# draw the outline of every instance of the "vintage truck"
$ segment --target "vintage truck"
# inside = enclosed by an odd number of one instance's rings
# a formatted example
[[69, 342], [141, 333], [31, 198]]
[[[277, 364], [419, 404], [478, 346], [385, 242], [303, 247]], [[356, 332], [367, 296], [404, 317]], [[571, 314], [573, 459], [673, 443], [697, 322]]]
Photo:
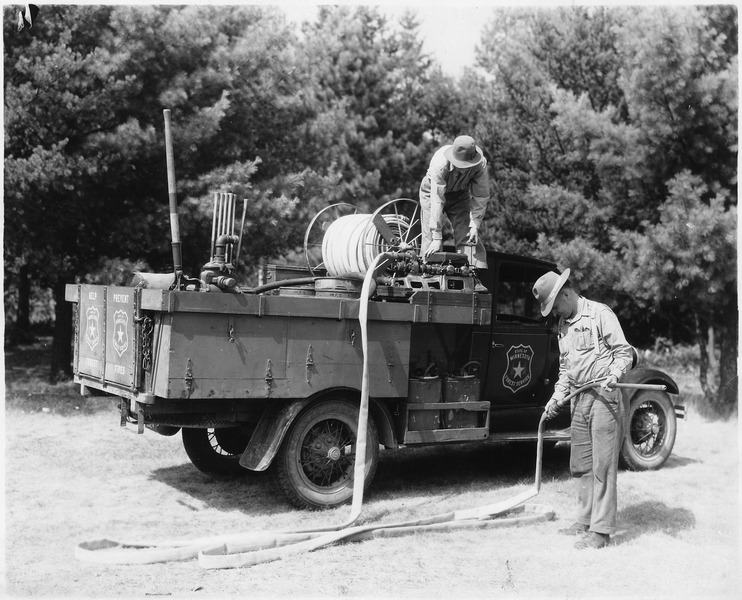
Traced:
[[[240, 238], [224, 221], [234, 222], [234, 196], [216, 194], [211, 258], [197, 279], [179, 274], [137, 275], [128, 286], [68, 284], [65, 298], [75, 304], [74, 376], [83, 394], [112, 395], [119, 404], [121, 424], [134, 423], [141, 434], [146, 428], [167, 436], [181, 431], [185, 451], [198, 470], [225, 478], [269, 468], [289, 501], [299, 507], [330, 507], [351, 499], [363, 361], [359, 309], [367, 301], [369, 404], [367, 437], [366, 484], [373, 478], [380, 452], [415, 446], [536, 440], [538, 422], [558, 374], [558, 347], [553, 317], [541, 317], [531, 291], [535, 279], [558, 266], [547, 261], [489, 251], [487, 270], [470, 269], [465, 255], [443, 252], [421, 261], [414, 243], [418, 238], [417, 202], [395, 200], [364, 216], [349, 205], [335, 205], [312, 222], [305, 237], [306, 265], [264, 265], [259, 286], [250, 289], [237, 284], [235, 272]], [[621, 459], [630, 469], [654, 469], [663, 464], [672, 451], [676, 433], [678, 386], [667, 374], [638, 365], [624, 376], [624, 382], [664, 384], [667, 392], [623, 389], [629, 421]], [[366, 248], [389, 254], [388, 265], [375, 277], [370, 299], [360, 297]], [[553, 442], [570, 439], [567, 413], [549, 422], [543, 439]], [[361, 250], [349, 264], [341, 264], [357, 245]], [[333, 232], [344, 231], [340, 244], [332, 241]]]

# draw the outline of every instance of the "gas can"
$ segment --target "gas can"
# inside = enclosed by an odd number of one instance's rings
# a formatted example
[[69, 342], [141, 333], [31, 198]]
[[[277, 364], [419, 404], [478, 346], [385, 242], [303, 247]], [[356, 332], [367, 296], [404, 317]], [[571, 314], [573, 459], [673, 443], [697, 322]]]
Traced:
[[[478, 377], [471, 375], [444, 377], [443, 386], [443, 402], [457, 403], [462, 402], [478, 402], [480, 398], [480, 381]], [[478, 413], [461, 409], [443, 409], [443, 428], [452, 429], [473, 428], [478, 426]]]
[[[408, 404], [414, 405], [419, 404], [441, 403], [442, 387], [442, 381], [440, 377], [423, 377], [409, 379], [408, 398]], [[440, 410], [435, 409], [431, 410], [413, 410], [408, 411], [409, 416], [408, 421], [408, 430], [413, 431], [423, 431], [441, 429], [441, 421]]]

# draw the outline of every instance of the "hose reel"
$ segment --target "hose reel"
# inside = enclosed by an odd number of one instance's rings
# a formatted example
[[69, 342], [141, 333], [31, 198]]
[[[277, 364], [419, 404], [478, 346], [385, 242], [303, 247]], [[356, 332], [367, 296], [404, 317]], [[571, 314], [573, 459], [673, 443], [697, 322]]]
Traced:
[[346, 277], [358, 278], [363, 276], [376, 257], [382, 253], [394, 250], [414, 252], [418, 256], [421, 237], [419, 204], [415, 200], [400, 198], [386, 203], [370, 214], [359, 213], [356, 207], [346, 203], [334, 204], [320, 211], [310, 223], [305, 235], [304, 248], [307, 265], [313, 276]]

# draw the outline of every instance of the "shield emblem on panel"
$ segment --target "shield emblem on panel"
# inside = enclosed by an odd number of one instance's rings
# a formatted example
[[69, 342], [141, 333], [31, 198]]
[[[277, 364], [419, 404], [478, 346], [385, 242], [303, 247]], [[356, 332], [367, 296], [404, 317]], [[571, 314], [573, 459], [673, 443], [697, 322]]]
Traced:
[[113, 347], [120, 358], [128, 347], [128, 336], [127, 331], [128, 317], [127, 313], [121, 310], [117, 310], [114, 315]]
[[507, 366], [503, 378], [503, 385], [514, 393], [526, 386], [531, 382], [532, 376], [531, 366], [534, 353], [531, 346], [518, 345], [516, 346], [511, 346], [507, 353]]
[[84, 339], [92, 351], [95, 348], [99, 342], [100, 333], [99, 322], [99, 311], [97, 307], [91, 306], [86, 311], [86, 325]]

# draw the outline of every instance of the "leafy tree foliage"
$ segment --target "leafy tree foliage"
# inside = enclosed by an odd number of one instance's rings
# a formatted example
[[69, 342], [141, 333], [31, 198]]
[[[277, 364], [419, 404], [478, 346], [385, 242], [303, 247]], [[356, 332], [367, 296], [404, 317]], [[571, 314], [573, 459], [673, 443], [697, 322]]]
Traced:
[[[64, 302], [64, 284], [78, 280], [94, 270], [103, 255], [144, 260], [156, 270], [168, 269], [168, 213], [162, 127], [162, 108], [173, 109], [176, 168], [187, 175], [184, 187], [200, 195], [183, 201], [183, 237], [202, 238], [209, 201], [194, 182], [221, 164], [235, 164], [246, 155], [256, 161], [255, 147], [274, 149], [262, 139], [271, 135], [281, 140], [281, 127], [291, 126], [280, 112], [285, 101], [278, 93], [288, 62], [274, 60], [291, 41], [278, 14], [251, 8], [223, 10], [198, 7], [104, 7], [48, 6], [32, 30], [17, 33], [7, 11], [4, 18], [6, 135], [5, 140], [5, 241], [6, 271], [19, 272], [21, 266], [54, 290], [57, 309], [54, 371], [69, 370], [69, 303]], [[276, 215], [274, 233], [282, 231], [279, 221], [291, 201], [280, 198], [270, 202], [270, 191], [256, 191], [251, 195], [262, 199], [263, 216]], [[205, 261], [209, 241], [199, 244], [184, 244], [184, 262], [192, 271]], [[266, 228], [261, 253], [276, 253], [283, 239]], [[244, 168], [243, 176], [255, 173]]]
[[[531, 249], [577, 271], [575, 278], [584, 290], [614, 305], [638, 343], [649, 333], [666, 332], [702, 344], [702, 384], [709, 398], [731, 399], [724, 382], [736, 382], [736, 311], [736, 290], [728, 276], [735, 273], [735, 239], [726, 234], [716, 237], [712, 249], [707, 238], [670, 238], [670, 231], [681, 231], [702, 214], [705, 234], [732, 223], [736, 201], [737, 54], [728, 37], [736, 30], [736, 8], [700, 7], [614, 10], [591, 8], [510, 11], [490, 25], [479, 64], [492, 76], [490, 95], [496, 98], [497, 111], [479, 116], [486, 121], [487, 146], [501, 146], [493, 160], [501, 211], [494, 219], [503, 248]], [[677, 289], [677, 281], [689, 281], [686, 271], [705, 272], [706, 288], [718, 293], [691, 293], [686, 302], [660, 292]], [[677, 254], [673, 269], [650, 268], [664, 244], [665, 253]], [[720, 371], [709, 378], [723, 381], [717, 390], [706, 379], [715, 352], [723, 347]], [[672, 209], [679, 197], [696, 204], [694, 211]], [[715, 256], [720, 268], [703, 271], [704, 256]], [[709, 330], [718, 347], [706, 352]]]
[[[571, 268], [580, 289], [615, 306], [635, 344], [658, 334], [698, 343], [702, 349], [702, 386], [709, 397], [732, 403], [736, 380], [737, 328], [734, 231], [737, 200], [737, 9], [731, 5], [643, 8], [503, 9], [487, 26], [478, 47], [477, 69], [468, 69], [458, 81], [446, 76], [422, 48], [417, 17], [410, 12], [393, 24], [374, 7], [320, 7], [317, 19], [294, 32], [275, 8], [250, 6], [45, 6], [33, 29], [16, 32], [10, 8], [4, 11], [5, 127], [5, 284], [29, 296], [29, 281], [56, 291], [56, 371], [69, 366], [69, 304], [63, 301], [64, 284], [75, 280], [120, 283], [132, 269], [171, 270], [162, 109], [171, 108], [185, 270], [194, 275], [208, 259], [213, 191], [228, 191], [247, 201], [241, 275], [251, 281], [261, 260], [301, 256], [303, 235], [311, 218], [326, 205], [348, 201], [367, 211], [394, 197], [415, 197], [434, 149], [465, 132], [476, 137], [491, 167], [492, 199], [482, 235], [490, 248], [545, 256]], [[20, 308], [13, 313], [25, 324], [28, 313]]]
[[[736, 262], [735, 236], [737, 228], [736, 210], [726, 207], [729, 199], [718, 195], [709, 198], [708, 189], [699, 177], [684, 171], [670, 181], [668, 198], [660, 209], [660, 220], [656, 223], [645, 223], [645, 232], [613, 232], [630, 272], [621, 274], [643, 310], [655, 310], [661, 313], [669, 308], [677, 315], [681, 315], [680, 326], [688, 329], [699, 344], [701, 351], [701, 384], [707, 397], [731, 404], [736, 401], [737, 389], [734, 362], [727, 357], [736, 357], [737, 339], [736, 272], [728, 267]], [[717, 343], [721, 362], [715, 356]], [[708, 367], [718, 364], [711, 373]]]
[[395, 30], [377, 8], [359, 6], [354, 8], [321, 7], [316, 23], [305, 23], [301, 48], [306, 87], [302, 90], [311, 116], [300, 129], [305, 143], [299, 142], [305, 161], [318, 173], [337, 172], [340, 177], [338, 198], [374, 209], [386, 200], [415, 194], [435, 142], [424, 134], [430, 129], [427, 115], [419, 110], [426, 96], [431, 60], [422, 53], [422, 44], [417, 35], [418, 22], [411, 16], [405, 15]]

